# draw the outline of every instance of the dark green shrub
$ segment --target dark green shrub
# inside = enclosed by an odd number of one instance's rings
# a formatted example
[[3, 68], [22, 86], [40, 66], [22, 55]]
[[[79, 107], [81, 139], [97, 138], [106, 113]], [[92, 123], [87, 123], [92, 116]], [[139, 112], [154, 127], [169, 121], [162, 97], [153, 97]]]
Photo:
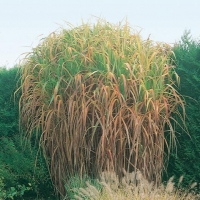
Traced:
[[0, 68], [0, 137], [4, 136], [6, 137], [10, 137], [18, 132], [18, 107], [17, 102], [15, 107], [14, 102], [14, 92], [16, 88], [17, 78], [17, 67], [8, 70], [5, 68]]
[[176, 58], [176, 70], [180, 78], [180, 87], [179, 92], [185, 97], [186, 105], [186, 113], [187, 117], [186, 119], [186, 123], [190, 137], [180, 128], [182, 127], [177, 127], [176, 131], [181, 134], [177, 134], [178, 144], [177, 155], [174, 153], [171, 155], [168, 170], [169, 177], [174, 174], [177, 178], [184, 174], [184, 179], [183, 183], [188, 184], [195, 181], [200, 183], [200, 41], [192, 39], [189, 31], [185, 31], [184, 35], [182, 36], [181, 41], [174, 46], [174, 50]]
[[15, 199], [43, 199], [41, 198], [48, 199], [55, 199], [53, 188], [49, 177], [49, 173], [46, 166], [45, 161], [41, 153], [42, 152], [38, 152], [38, 147], [34, 146], [29, 142], [26, 143], [26, 145], [22, 144], [21, 136], [19, 132], [18, 121], [18, 105], [19, 97], [16, 95], [14, 99], [14, 93], [17, 87], [17, 82], [20, 77], [16, 75], [18, 70], [16, 67], [8, 70], [5, 68], [0, 68], [0, 95], [0, 162], [0, 199], [10, 199], [14, 198]]
[[34, 197], [34, 200], [37, 196], [47, 198], [53, 195], [53, 189], [49, 178], [49, 174], [44, 161], [43, 157], [39, 154], [36, 163], [37, 150], [28, 143], [25, 149], [22, 145], [18, 134], [11, 139], [5, 137], [0, 141], [0, 145], [2, 148], [0, 154], [0, 177], [2, 177], [5, 185], [5, 189], [8, 190], [12, 187], [16, 187], [18, 185], [23, 185], [27, 186], [31, 185], [31, 190], [25, 192], [24, 198], [30, 199]]

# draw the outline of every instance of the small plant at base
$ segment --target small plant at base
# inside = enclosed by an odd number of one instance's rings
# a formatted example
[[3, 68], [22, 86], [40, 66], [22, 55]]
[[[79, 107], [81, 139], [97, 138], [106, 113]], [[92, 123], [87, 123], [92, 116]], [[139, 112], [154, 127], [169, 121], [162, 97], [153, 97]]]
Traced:
[[100, 183], [94, 179], [92, 179], [86, 175], [83, 175], [83, 176], [81, 179], [77, 174], [69, 179], [65, 185], [66, 192], [67, 194], [64, 199], [64, 200], [69, 199], [79, 198], [79, 197], [80, 195], [83, 200], [85, 196], [87, 198], [85, 199], [92, 198], [96, 196], [98, 192], [96, 191], [100, 191], [102, 187]]
[[8, 190], [5, 189], [5, 185], [3, 181], [3, 178], [0, 178], [0, 200], [8, 199], [12, 199], [12, 200], [16, 198], [14, 197], [22, 197], [26, 191], [28, 191], [32, 189], [31, 186], [30, 182], [28, 185], [29, 186], [22, 185], [18, 185], [15, 187], [10, 187], [10, 189]]
[[[102, 190], [95, 189], [88, 182], [87, 188], [83, 189], [83, 188], [79, 190], [79, 194], [75, 195], [74, 198], [78, 200], [83, 200], [87, 199], [94, 200], [128, 200], [132, 199], [137, 200], [158, 200], [156, 199], [165, 200], [190, 200], [199, 199], [200, 197], [189, 192], [191, 188], [196, 186], [196, 183], [192, 184], [187, 191], [181, 191], [180, 188], [175, 188], [173, 180], [173, 176], [169, 179], [166, 185], [162, 184], [158, 187], [154, 186], [152, 181], [150, 184], [142, 175], [140, 171], [129, 173], [125, 173], [122, 179], [121, 184], [116, 174], [108, 172], [103, 172], [99, 182], [102, 186]], [[179, 187], [183, 178], [181, 176], [179, 184]]]

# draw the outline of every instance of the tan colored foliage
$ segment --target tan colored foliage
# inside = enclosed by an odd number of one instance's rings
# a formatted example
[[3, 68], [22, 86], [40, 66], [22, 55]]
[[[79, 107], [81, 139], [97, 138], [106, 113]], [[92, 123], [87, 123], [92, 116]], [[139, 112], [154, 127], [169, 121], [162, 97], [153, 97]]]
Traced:
[[[124, 175], [121, 184], [115, 172], [104, 172], [101, 174], [100, 181], [96, 180], [102, 185], [102, 190], [99, 190], [92, 185], [88, 182], [86, 182], [87, 188], [80, 188], [76, 190], [77, 194], [74, 195], [74, 199], [81, 200], [138, 200], [197, 200], [200, 198], [199, 195], [196, 195], [191, 192], [190, 189], [196, 186], [196, 183], [193, 183], [188, 190], [182, 191], [174, 186], [173, 177], [169, 179], [166, 185], [162, 184], [156, 188], [153, 182], [148, 182], [142, 175], [140, 171], [130, 173], [126, 173], [124, 169]], [[180, 185], [182, 180], [181, 178], [179, 183]]]
[[[160, 183], [161, 175], [164, 165], [164, 145], [169, 149], [175, 140], [175, 133], [171, 123], [172, 113], [176, 113], [181, 116], [177, 110], [178, 106], [184, 108], [183, 102], [174, 87], [172, 76], [176, 76], [170, 58], [172, 54], [170, 46], [163, 44], [155, 44], [150, 40], [142, 40], [138, 33], [134, 33], [126, 23], [122, 26], [115, 26], [101, 20], [94, 25], [84, 24], [79, 27], [68, 30], [62, 30], [59, 34], [53, 33], [27, 56], [21, 69], [22, 75], [22, 94], [20, 102], [21, 124], [26, 131], [26, 136], [30, 138], [35, 131], [45, 152], [46, 158], [50, 158], [49, 163], [51, 176], [58, 191], [62, 194], [64, 193], [63, 180], [72, 174], [94, 174], [98, 176], [104, 170], [114, 170], [120, 176], [123, 167], [129, 172], [140, 170], [146, 179]], [[169, 130], [166, 134], [170, 135], [170, 144], [167, 144], [164, 133], [167, 124]]]

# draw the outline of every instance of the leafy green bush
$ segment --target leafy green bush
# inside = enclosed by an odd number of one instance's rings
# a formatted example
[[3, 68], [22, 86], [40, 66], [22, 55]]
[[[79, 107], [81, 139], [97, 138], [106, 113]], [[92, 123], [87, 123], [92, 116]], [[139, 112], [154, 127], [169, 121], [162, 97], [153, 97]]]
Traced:
[[31, 188], [31, 184], [29, 183], [27, 187], [24, 185], [17, 185], [15, 189], [15, 187], [12, 187], [5, 189], [5, 185], [3, 181], [5, 179], [1, 178], [0, 179], [0, 199], [15, 199], [17, 197], [22, 197], [24, 195], [25, 191], [29, 191]]
[[5, 189], [8, 190], [12, 187], [14, 188], [18, 185], [24, 186], [23, 185], [27, 186], [31, 183], [31, 189], [25, 193], [25, 197], [29, 199], [37, 196], [46, 198], [53, 195], [53, 189], [49, 178], [49, 174], [44, 161], [43, 157], [39, 154], [36, 163], [36, 158], [37, 152], [36, 148], [31, 147], [30, 143], [27, 144], [25, 150], [22, 145], [18, 134], [11, 139], [5, 138], [1, 139], [0, 144], [2, 148], [0, 154], [0, 166], [1, 170], [0, 173], [0, 177], [4, 178]]
[[180, 175], [184, 175], [184, 179], [183, 184], [188, 184], [194, 181], [200, 183], [200, 41], [192, 39], [189, 31], [185, 31], [184, 35], [182, 36], [181, 41], [174, 46], [174, 51], [176, 58], [176, 70], [180, 78], [180, 87], [179, 92], [185, 97], [186, 105], [186, 113], [187, 117], [186, 119], [186, 123], [190, 136], [184, 133], [181, 127], [177, 127], [177, 131], [181, 134], [177, 134], [178, 143], [177, 156], [175, 153], [171, 155], [168, 170], [169, 177], [174, 174], [178, 177], [180, 177]]
[[16, 134], [18, 131], [18, 107], [17, 102], [15, 105], [14, 102], [14, 92], [16, 88], [17, 78], [18, 80], [17, 71], [17, 67], [15, 67], [9, 70], [5, 68], [0, 68], [0, 137], [4, 136], [9, 137]]
[[53, 188], [50, 180], [48, 171], [43, 157], [36, 147], [35, 147], [28, 141], [25, 146], [22, 142], [21, 136], [19, 132], [18, 121], [18, 105], [19, 97], [14, 95], [19, 77], [17, 74], [18, 69], [16, 67], [8, 70], [5, 68], [0, 68], [0, 95], [0, 153], [0, 199], [21, 199], [23, 196], [23, 199], [33, 199], [42, 198], [47, 199], [51, 197], [55, 199]]

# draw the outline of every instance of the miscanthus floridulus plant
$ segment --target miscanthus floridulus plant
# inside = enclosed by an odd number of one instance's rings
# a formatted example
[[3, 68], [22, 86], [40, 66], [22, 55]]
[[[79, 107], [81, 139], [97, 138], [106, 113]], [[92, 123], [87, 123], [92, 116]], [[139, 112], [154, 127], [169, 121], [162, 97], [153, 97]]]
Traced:
[[[182, 107], [184, 115], [184, 104], [175, 88], [174, 77], [178, 78], [173, 69], [170, 58], [172, 54], [170, 46], [166, 44], [155, 43], [150, 40], [142, 40], [138, 32], [133, 32], [127, 23], [118, 26], [99, 20], [95, 25], [83, 24], [78, 27], [73, 27], [68, 30], [64, 29], [58, 33], [52, 33], [27, 55], [21, 68], [21, 85], [22, 93], [20, 101], [20, 123], [26, 132], [26, 136], [30, 137], [36, 133], [48, 161], [52, 179], [58, 191], [64, 195], [64, 187], [63, 180], [74, 174], [92, 174], [98, 176], [103, 170], [114, 170], [120, 177], [122, 167], [128, 172], [139, 169], [146, 179], [159, 183], [161, 179], [161, 175], [164, 165], [164, 145], [169, 151], [171, 146], [175, 141], [175, 132], [171, 122], [173, 112], [178, 114], [177, 107]], [[166, 134], [170, 135], [170, 144], [166, 142], [165, 135], [166, 124], [168, 129]]]

